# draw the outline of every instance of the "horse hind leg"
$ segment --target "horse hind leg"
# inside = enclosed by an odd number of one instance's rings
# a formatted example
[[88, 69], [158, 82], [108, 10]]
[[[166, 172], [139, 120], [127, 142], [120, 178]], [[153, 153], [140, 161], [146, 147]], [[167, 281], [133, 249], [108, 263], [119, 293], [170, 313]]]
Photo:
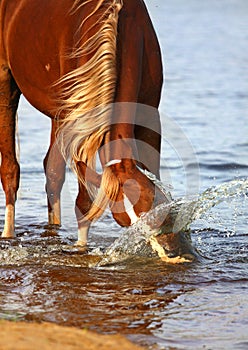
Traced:
[[20, 170], [16, 155], [15, 135], [16, 125], [16, 113], [20, 96], [20, 92], [7, 66], [2, 65], [0, 69], [0, 145], [1, 161], [0, 172], [2, 185], [5, 195], [6, 204], [4, 228], [2, 233], [2, 237], [7, 238], [11, 238], [15, 237], [15, 206], [16, 196], [19, 186]]
[[46, 187], [48, 210], [48, 225], [61, 225], [61, 209], [60, 200], [61, 192], [65, 179], [65, 161], [56, 142], [56, 133], [58, 129], [59, 125], [58, 121], [52, 120], [52, 124], [50, 144], [49, 149], [44, 160], [44, 169], [46, 177]]
[[78, 239], [76, 243], [76, 245], [81, 246], [85, 246], [87, 245], [88, 237], [88, 233], [90, 228], [91, 222], [85, 218], [91, 206], [92, 202], [89, 196], [88, 192], [86, 188], [83, 184], [80, 183], [78, 184], [79, 188], [78, 195], [77, 195], [75, 207], [75, 213], [77, 218], [78, 226]]
[[[43, 164], [46, 177], [46, 186], [48, 209], [48, 221], [49, 225], [61, 225], [61, 192], [65, 179], [65, 170], [66, 164], [58, 143], [56, 141], [56, 135], [60, 124], [56, 120], [52, 120], [52, 127], [51, 132], [50, 145]], [[76, 201], [75, 212], [78, 223], [78, 240], [76, 244], [84, 247], [87, 243], [88, 232], [91, 223], [84, 218], [90, 207], [91, 203], [88, 192], [83, 184], [79, 183], [79, 190]], [[84, 174], [84, 168], [81, 173]]]
[[[78, 181], [78, 194], [76, 199], [75, 208], [75, 213], [77, 218], [78, 226], [78, 239], [75, 245], [82, 246], [87, 246], [89, 228], [90, 230], [91, 221], [87, 220], [87, 214], [90, 209], [92, 204], [92, 200], [86, 187], [82, 182], [83, 181]], [[101, 176], [96, 174], [97, 173], [92, 172], [88, 169], [86, 164], [82, 162], [77, 162], [77, 166], [78, 170], [83, 178], [87, 181], [93, 182], [90, 180], [93, 175], [94, 179], [93, 183], [98, 187], [100, 186]]]

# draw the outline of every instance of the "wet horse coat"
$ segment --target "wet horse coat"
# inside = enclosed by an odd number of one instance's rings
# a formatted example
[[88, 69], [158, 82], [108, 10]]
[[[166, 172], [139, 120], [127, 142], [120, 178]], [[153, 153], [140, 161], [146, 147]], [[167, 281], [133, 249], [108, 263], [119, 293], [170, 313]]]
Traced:
[[[14, 237], [14, 221], [16, 193], [18, 189], [20, 172], [15, 150], [15, 133], [16, 113], [21, 93], [34, 107], [51, 118], [51, 143], [44, 161], [48, 207], [49, 224], [60, 224], [60, 193], [64, 182], [66, 159], [70, 158], [79, 179], [79, 190], [76, 202], [76, 210], [79, 232], [78, 242], [84, 244], [87, 240], [88, 229], [91, 221], [100, 216], [108, 204], [116, 221], [123, 226], [128, 226], [138, 219], [142, 212], [147, 212], [153, 205], [156, 189], [153, 183], [141, 172], [137, 166], [148, 169], [159, 177], [160, 125], [158, 110], [162, 83], [162, 67], [159, 45], [148, 13], [142, 0], [41, 0], [0, 0], [0, 131], [1, 179], [6, 198], [5, 226], [1, 237]], [[98, 150], [103, 169], [103, 176], [97, 175], [94, 171], [95, 156]], [[88, 187], [88, 180], [100, 188], [96, 200], [92, 202]], [[143, 145], [147, 145], [156, 152], [144, 152]], [[159, 201], [165, 200], [159, 192]]]

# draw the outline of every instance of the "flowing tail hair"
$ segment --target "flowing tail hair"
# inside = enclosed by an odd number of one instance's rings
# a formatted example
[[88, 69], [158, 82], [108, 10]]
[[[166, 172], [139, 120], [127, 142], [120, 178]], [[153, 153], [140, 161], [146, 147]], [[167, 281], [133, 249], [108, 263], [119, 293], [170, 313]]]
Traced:
[[[96, 166], [96, 155], [98, 150], [103, 142], [105, 136], [110, 129], [111, 121], [112, 109], [116, 87], [117, 74], [116, 69], [117, 28], [119, 13], [123, 5], [123, 0], [98, 0], [94, 7], [95, 1], [90, 0], [84, 1], [80, 0], [76, 0], [72, 8], [72, 14], [77, 12], [81, 7], [92, 4], [93, 8], [82, 22], [80, 28], [83, 32], [81, 42], [69, 57], [73, 59], [91, 56], [84, 64], [65, 75], [56, 82], [56, 85], [62, 87], [62, 92], [59, 98], [60, 109], [58, 111], [58, 115], [63, 115], [62, 123], [58, 133], [58, 143], [66, 160], [70, 160], [72, 168], [76, 174], [80, 182], [85, 185], [91, 195], [95, 197], [95, 190], [90, 184], [86, 183], [85, 179], [77, 166], [77, 162], [82, 161], [94, 171]], [[100, 188], [91, 208], [86, 217], [87, 221], [99, 218], [106, 208], [110, 201], [114, 201], [118, 193], [119, 185], [118, 179], [114, 175], [109, 168], [104, 168]], [[90, 20], [95, 16], [94, 24]]]

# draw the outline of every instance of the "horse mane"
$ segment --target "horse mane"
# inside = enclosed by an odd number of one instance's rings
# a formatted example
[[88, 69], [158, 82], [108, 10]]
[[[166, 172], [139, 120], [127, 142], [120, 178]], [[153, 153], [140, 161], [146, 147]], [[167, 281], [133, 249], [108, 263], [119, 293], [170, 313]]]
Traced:
[[[70, 55], [70, 58], [75, 59], [85, 55], [92, 54], [90, 59], [84, 64], [61, 77], [55, 84], [63, 87], [59, 99], [59, 106], [58, 115], [63, 114], [61, 126], [58, 133], [58, 142], [65, 159], [70, 159], [72, 168], [81, 182], [86, 186], [90, 194], [94, 195], [92, 185], [87, 184], [76, 164], [79, 161], [83, 161], [91, 168], [95, 170], [96, 164], [96, 154], [102, 143], [105, 135], [110, 130], [112, 108], [116, 86], [117, 75], [116, 70], [116, 45], [118, 16], [123, 4], [123, 0], [75, 0], [70, 13], [75, 13], [85, 5], [91, 5], [91, 11], [82, 22], [80, 26], [82, 28], [93, 15], [97, 15], [97, 23], [91, 25], [82, 36], [87, 38], [79, 42], [77, 46]], [[106, 201], [106, 196], [101, 185], [96, 199], [88, 215], [88, 219], [92, 219], [100, 216], [108, 204]], [[109, 175], [105, 174], [110, 172], [106, 168], [103, 173], [103, 178], [102, 183], [106, 183], [105, 178], [109, 179]], [[116, 190], [109, 196], [112, 200], [117, 195]], [[88, 33], [93, 32], [91, 36]], [[118, 186], [116, 178], [116, 187]], [[109, 181], [106, 182], [110, 185]]]

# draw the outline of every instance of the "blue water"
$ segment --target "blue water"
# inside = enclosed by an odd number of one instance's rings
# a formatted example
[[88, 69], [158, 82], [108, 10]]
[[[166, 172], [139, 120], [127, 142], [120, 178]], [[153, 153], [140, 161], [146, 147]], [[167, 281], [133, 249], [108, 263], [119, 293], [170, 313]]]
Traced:
[[[0, 318], [49, 321], [83, 328], [87, 327], [102, 333], [120, 332], [139, 344], [155, 349], [248, 349], [248, 343], [248, 204], [247, 192], [213, 208], [200, 219], [191, 224], [193, 243], [204, 257], [202, 261], [189, 264], [169, 266], [161, 262], [143, 260], [139, 262], [125, 263], [109, 268], [92, 269], [79, 265], [80, 256], [68, 261], [68, 252], [59, 251], [61, 262], [56, 261], [52, 264], [52, 254], [41, 261], [39, 253], [27, 257], [27, 249], [39, 249], [47, 254], [46, 247], [54, 248], [55, 256], [59, 246], [73, 243], [76, 239], [76, 221], [73, 213], [76, 183], [69, 171], [63, 194], [63, 226], [55, 239], [46, 229], [46, 203], [42, 162], [48, 146], [50, 121], [33, 109], [22, 99], [19, 111], [19, 122], [21, 149], [21, 186], [16, 210], [17, 230], [18, 238], [15, 243], [0, 242], [6, 260], [0, 264]], [[164, 85], [160, 111], [163, 125], [163, 140], [161, 158], [161, 173], [163, 182], [173, 184], [172, 196], [176, 199], [182, 197], [190, 198], [206, 189], [232, 180], [248, 178], [248, 55], [248, 4], [246, 0], [211, 0], [204, 2], [193, 0], [146, 0], [162, 47], [164, 67]], [[121, 230], [108, 215], [93, 226], [90, 239], [91, 248], [105, 248], [119, 236]], [[0, 192], [0, 225], [4, 223], [4, 197]], [[19, 256], [14, 265], [10, 252]]]

